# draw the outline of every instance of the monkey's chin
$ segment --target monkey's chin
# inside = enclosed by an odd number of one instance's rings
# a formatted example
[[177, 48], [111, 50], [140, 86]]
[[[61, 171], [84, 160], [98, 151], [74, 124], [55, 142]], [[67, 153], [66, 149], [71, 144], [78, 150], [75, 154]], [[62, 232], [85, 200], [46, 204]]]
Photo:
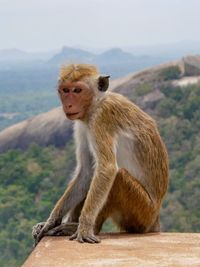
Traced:
[[76, 112], [78, 113], [73, 113], [69, 114], [71, 113], [66, 113], [66, 117], [70, 120], [76, 120], [80, 119], [80, 112]]

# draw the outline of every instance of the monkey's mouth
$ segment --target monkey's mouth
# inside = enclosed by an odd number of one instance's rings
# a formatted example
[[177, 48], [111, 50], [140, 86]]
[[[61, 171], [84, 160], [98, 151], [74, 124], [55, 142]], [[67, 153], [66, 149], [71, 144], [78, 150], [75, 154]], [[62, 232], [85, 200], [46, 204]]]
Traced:
[[69, 117], [74, 116], [79, 114], [81, 112], [77, 112], [75, 113], [66, 113], [66, 116]]

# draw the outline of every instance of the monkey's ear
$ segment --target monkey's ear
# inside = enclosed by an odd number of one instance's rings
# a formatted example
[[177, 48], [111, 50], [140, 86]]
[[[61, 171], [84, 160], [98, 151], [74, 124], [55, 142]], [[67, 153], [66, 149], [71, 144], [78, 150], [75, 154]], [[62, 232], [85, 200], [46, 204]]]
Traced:
[[109, 80], [110, 76], [100, 76], [98, 79], [98, 87], [99, 91], [103, 91], [104, 92], [108, 89], [109, 85]]

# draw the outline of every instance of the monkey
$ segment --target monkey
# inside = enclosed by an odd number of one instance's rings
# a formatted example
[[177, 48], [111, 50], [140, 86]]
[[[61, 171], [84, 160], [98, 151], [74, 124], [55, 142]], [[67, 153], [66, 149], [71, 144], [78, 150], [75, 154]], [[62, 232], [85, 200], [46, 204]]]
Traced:
[[74, 136], [76, 147], [76, 155], [77, 165], [73, 177], [64, 193], [58, 201], [46, 222], [36, 225], [32, 230], [37, 244], [44, 235], [71, 235], [69, 240], [75, 240], [81, 243], [100, 243], [98, 235], [106, 219], [110, 217], [120, 230], [130, 233], [160, 232], [160, 208], [168, 187], [168, 154], [164, 143], [159, 133], [157, 125], [153, 118], [124, 96], [109, 90], [109, 76], [101, 75], [95, 66], [87, 64], [70, 64], [61, 68], [58, 84], [58, 92], [66, 117], [74, 122]]

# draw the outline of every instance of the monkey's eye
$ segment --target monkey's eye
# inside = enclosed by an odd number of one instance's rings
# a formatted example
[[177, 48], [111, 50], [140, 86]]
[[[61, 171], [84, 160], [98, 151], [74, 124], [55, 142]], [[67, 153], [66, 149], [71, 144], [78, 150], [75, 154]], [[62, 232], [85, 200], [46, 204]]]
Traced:
[[62, 89], [64, 93], [69, 93], [70, 90], [68, 88], [64, 88]]
[[83, 90], [82, 89], [77, 87], [78, 88], [74, 88], [73, 92], [78, 94], [79, 93]]

